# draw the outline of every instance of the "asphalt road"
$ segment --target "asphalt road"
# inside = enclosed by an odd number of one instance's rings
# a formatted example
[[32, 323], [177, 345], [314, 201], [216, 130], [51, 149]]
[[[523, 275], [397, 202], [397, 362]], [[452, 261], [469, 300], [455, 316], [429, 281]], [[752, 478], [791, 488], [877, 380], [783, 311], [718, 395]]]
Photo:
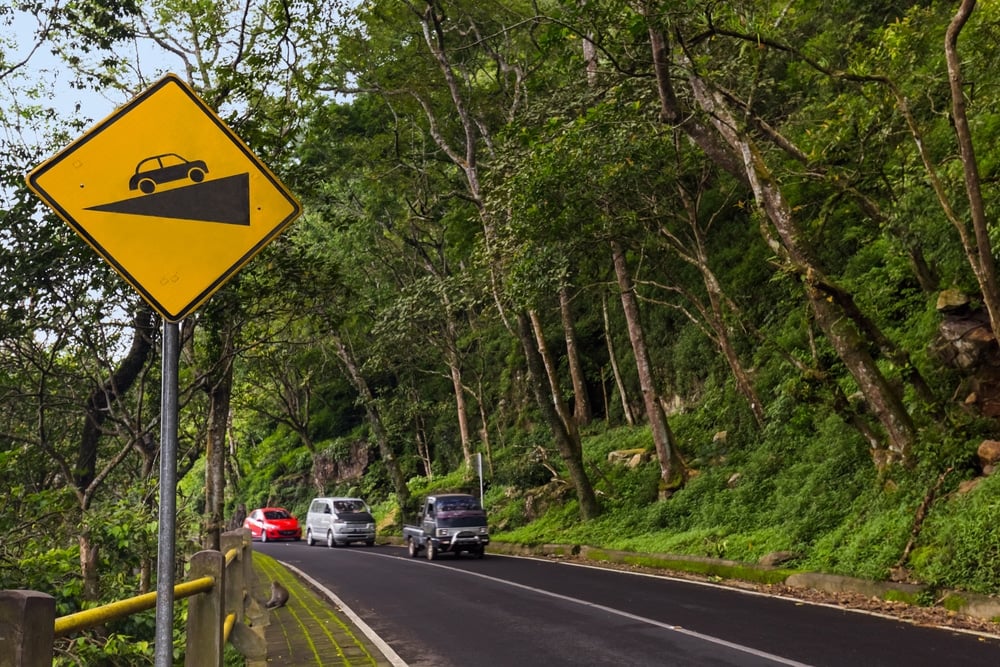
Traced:
[[706, 584], [548, 561], [488, 554], [481, 560], [443, 555], [433, 562], [410, 558], [403, 547], [388, 546], [339, 548], [307, 547], [305, 542], [254, 544], [259, 550], [301, 571], [332, 592], [411, 667], [515, 666], [745, 666], [770, 665], [952, 667], [1000, 666], [1000, 640], [949, 630], [921, 627], [897, 620]]

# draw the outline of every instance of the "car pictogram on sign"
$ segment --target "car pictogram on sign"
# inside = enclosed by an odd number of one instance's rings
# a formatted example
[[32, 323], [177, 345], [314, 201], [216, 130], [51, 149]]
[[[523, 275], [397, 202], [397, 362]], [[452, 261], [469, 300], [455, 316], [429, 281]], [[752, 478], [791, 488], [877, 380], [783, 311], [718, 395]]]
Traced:
[[154, 192], [157, 185], [187, 178], [196, 183], [200, 183], [204, 178], [208, 170], [206, 163], [200, 160], [190, 161], [174, 153], [167, 153], [146, 158], [139, 162], [134, 173], [129, 182], [129, 191], [138, 189], [145, 194], [150, 194]]

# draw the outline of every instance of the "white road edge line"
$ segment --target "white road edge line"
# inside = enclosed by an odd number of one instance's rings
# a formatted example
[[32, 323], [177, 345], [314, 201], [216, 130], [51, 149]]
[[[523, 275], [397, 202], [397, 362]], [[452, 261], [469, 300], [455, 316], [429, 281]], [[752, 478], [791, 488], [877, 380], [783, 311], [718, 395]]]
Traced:
[[1000, 639], [1000, 634], [943, 625], [932, 625], [912, 619], [876, 611], [846, 607], [830, 603], [807, 600], [785, 595], [763, 592], [751, 589], [668, 575], [607, 568], [596, 565], [563, 561], [553, 561], [543, 558], [510, 554], [491, 554], [491, 556], [537, 560], [557, 565], [586, 568], [598, 570], [610, 570], [623, 574], [652, 578], [656, 578], [708, 587], [760, 597], [778, 599], [800, 605], [807, 605], [832, 609], [844, 612], [859, 614], [922, 627], [932, 628], [958, 634], [964, 634], [992, 640]]
[[[425, 562], [424, 566], [438, 567], [456, 573], [461, 573], [532, 592], [538, 594], [596, 609], [615, 615], [678, 633], [710, 643], [730, 648], [737, 651], [753, 655], [776, 663], [793, 667], [812, 667], [807, 663], [799, 662], [715, 637], [626, 612], [602, 605], [575, 598], [472, 571], [452, 568], [445, 565], [429, 562]], [[369, 553], [369, 555], [387, 558], [398, 558], [387, 554]]]
[[362, 632], [383, 654], [394, 667], [409, 667], [407, 663], [369, 626], [335, 594], [306, 573], [300, 569], [286, 562], [281, 561], [283, 566], [291, 570], [317, 588], [339, 607]]

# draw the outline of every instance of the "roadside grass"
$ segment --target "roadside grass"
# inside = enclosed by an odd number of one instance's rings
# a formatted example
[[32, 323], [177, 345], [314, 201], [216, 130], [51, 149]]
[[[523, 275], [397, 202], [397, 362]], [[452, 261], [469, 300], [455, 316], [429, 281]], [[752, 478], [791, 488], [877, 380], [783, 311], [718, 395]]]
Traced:
[[[526, 545], [561, 544], [589, 547], [592, 559], [603, 549], [635, 553], [630, 562], [653, 564], [706, 575], [766, 582], [783, 579], [790, 571], [812, 571], [884, 581], [897, 566], [915, 526], [916, 512], [937, 478], [932, 471], [899, 469], [879, 475], [864, 445], [834, 416], [814, 423], [813, 436], [802, 437], [803, 424], [790, 425], [773, 446], [763, 439], [737, 446], [731, 441], [694, 448], [699, 463], [685, 487], [668, 498], [658, 499], [659, 466], [652, 454], [652, 444], [647, 428], [600, 430], [584, 439], [585, 459], [603, 509], [600, 517], [582, 522], [576, 500], [569, 486], [552, 484], [523, 492], [512, 486], [492, 486], [486, 496], [495, 540]], [[969, 494], [943, 493], [931, 506], [910, 558], [903, 565], [915, 580], [933, 587], [951, 587], [989, 595], [1000, 592], [1000, 475], [985, 479]], [[620, 450], [645, 450], [651, 454], [637, 466], [609, 462], [608, 453]], [[753, 566], [772, 552], [788, 552], [787, 570], [770, 570], [766, 575]], [[733, 561], [742, 565], [722, 566], [691, 562], [687, 556]], [[690, 440], [682, 419], [676, 419], [678, 440]], [[525, 508], [529, 495], [533, 506], [543, 510], [533, 514]], [[533, 495], [551, 492], [546, 500]]]

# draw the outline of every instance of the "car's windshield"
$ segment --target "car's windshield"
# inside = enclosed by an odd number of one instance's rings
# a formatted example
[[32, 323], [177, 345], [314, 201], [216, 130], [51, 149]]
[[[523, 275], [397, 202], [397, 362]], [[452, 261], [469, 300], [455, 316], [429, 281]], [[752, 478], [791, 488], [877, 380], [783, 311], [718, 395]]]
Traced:
[[285, 519], [290, 518], [289, 512], [282, 510], [269, 510], [264, 513], [266, 519]]
[[358, 501], [335, 501], [334, 506], [337, 512], [362, 512], [366, 511], [366, 508], [362, 502]]

